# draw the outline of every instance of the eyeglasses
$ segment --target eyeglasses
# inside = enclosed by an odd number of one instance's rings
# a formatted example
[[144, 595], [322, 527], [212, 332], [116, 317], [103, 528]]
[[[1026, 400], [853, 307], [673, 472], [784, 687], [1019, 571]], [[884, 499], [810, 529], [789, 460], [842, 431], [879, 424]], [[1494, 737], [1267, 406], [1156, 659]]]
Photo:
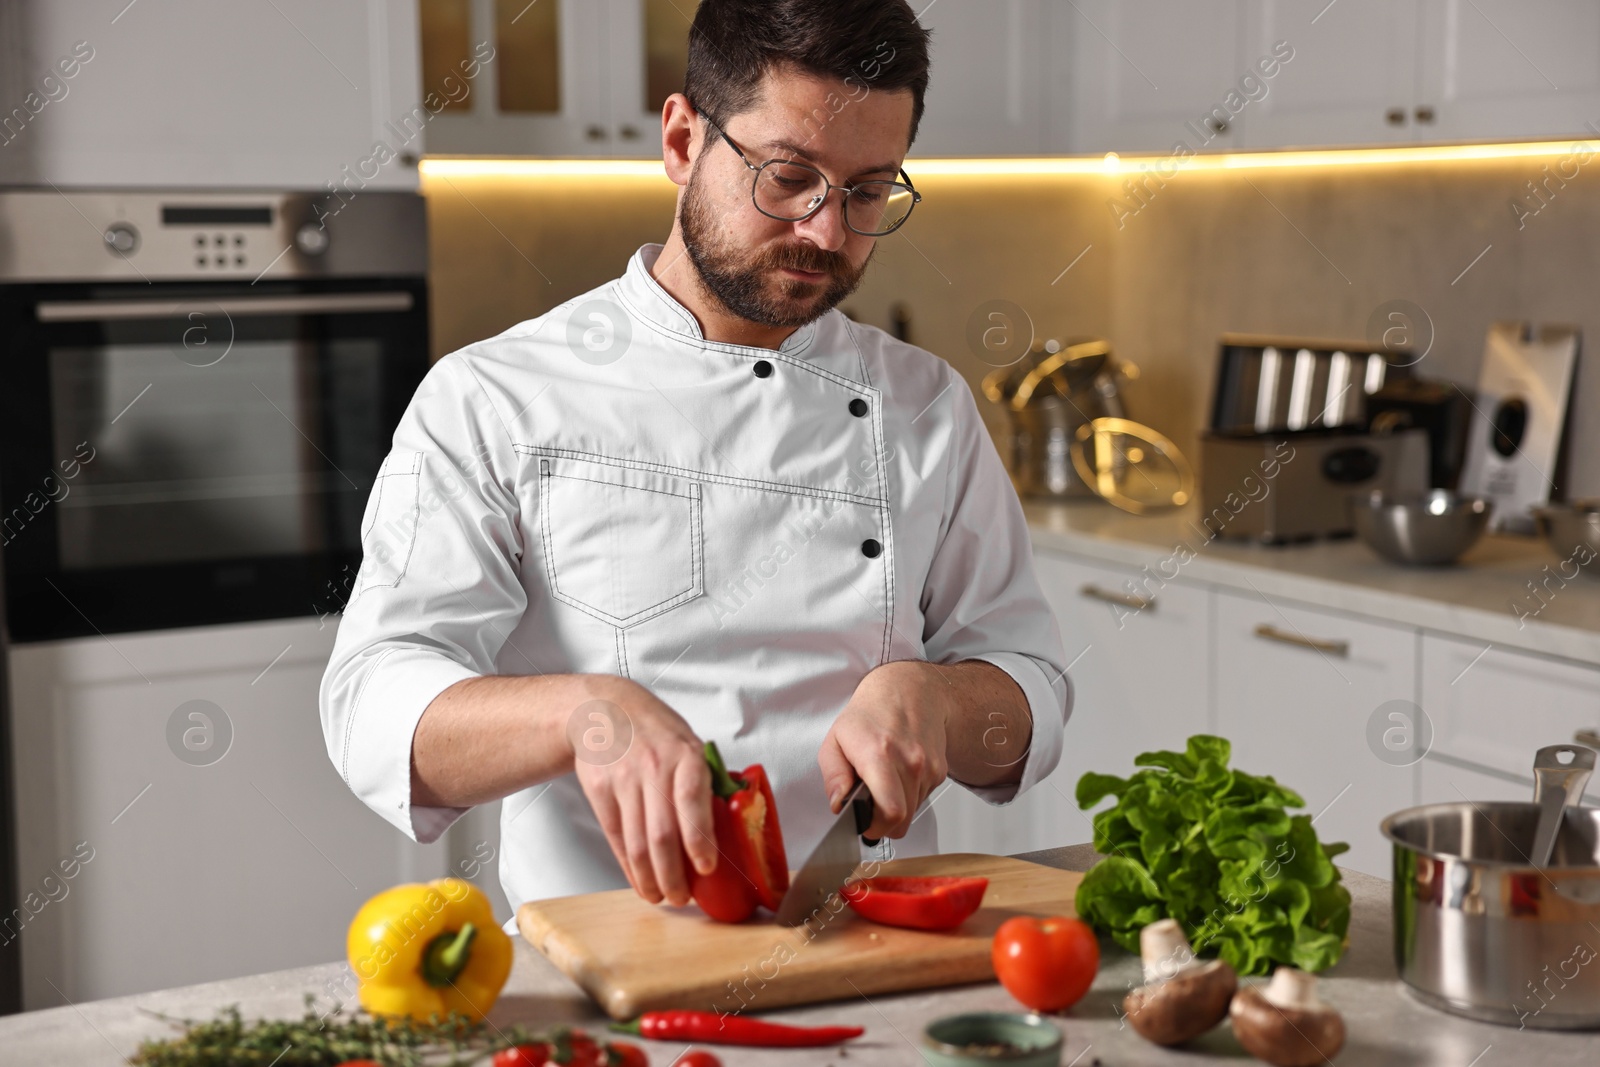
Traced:
[[718, 125], [707, 118], [708, 123], [755, 175], [752, 190], [753, 204], [766, 216], [783, 221], [802, 221], [816, 215], [834, 190], [844, 193], [843, 222], [849, 230], [862, 236], [879, 237], [892, 233], [903, 225], [922, 198], [903, 169], [899, 173], [904, 182], [873, 180], [834, 185], [816, 168], [795, 160], [771, 159], [758, 166], [751, 163], [745, 153]]

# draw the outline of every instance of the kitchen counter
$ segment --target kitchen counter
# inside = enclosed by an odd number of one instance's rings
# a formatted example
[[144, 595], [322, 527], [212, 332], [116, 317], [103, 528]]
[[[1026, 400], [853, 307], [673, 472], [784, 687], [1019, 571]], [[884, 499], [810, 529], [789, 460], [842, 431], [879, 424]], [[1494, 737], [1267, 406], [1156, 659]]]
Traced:
[[[1346, 871], [1354, 902], [1350, 950], [1321, 986], [1322, 997], [1345, 1013], [1350, 1040], [1336, 1062], [1341, 1067], [1364, 1065], [1438, 1065], [1442, 1067], [1576, 1067], [1595, 1063], [1597, 1040], [1594, 1034], [1565, 1034], [1497, 1027], [1449, 1016], [1419, 1005], [1398, 984], [1391, 958], [1390, 890], [1385, 880]], [[208, 1019], [221, 1007], [236, 1003], [246, 1018], [300, 1016], [306, 992], [322, 993], [321, 1008], [331, 1005], [324, 991], [337, 987], [346, 971], [344, 964], [328, 964], [0, 1018], [0, 1064], [57, 1064], [65, 1067], [118, 1064], [135, 1050], [139, 1041], [169, 1032], [151, 1013]], [[802, 1024], [855, 1023], [868, 1031], [843, 1054], [835, 1050], [720, 1050], [727, 1067], [828, 1064], [840, 1067], [882, 1067], [920, 1063], [913, 1047], [923, 1025], [940, 1015], [973, 1010], [1014, 1010], [1015, 1004], [998, 985], [987, 984], [872, 998], [857, 997], [836, 1003], [774, 1013], [771, 1017]], [[1150, 1046], [1119, 1021], [1120, 998], [1140, 980], [1138, 959], [1110, 946], [1091, 992], [1068, 1013], [1054, 1018], [1066, 1037], [1062, 1065], [1148, 1065], [1249, 1062], [1224, 1025], [1184, 1052]], [[498, 1024], [567, 1021], [596, 1028], [604, 1022], [596, 1009], [529, 945], [517, 938], [514, 972], [490, 1020]], [[1029, 853], [1024, 858], [1065, 869], [1085, 870], [1097, 857], [1087, 845]], [[667, 1067], [684, 1046], [645, 1042], [654, 1065]]]
[[[1234, 589], [1248, 596], [1277, 597], [1600, 666], [1600, 580], [1581, 574], [1562, 583], [1559, 557], [1542, 538], [1486, 535], [1454, 566], [1435, 568], [1402, 566], [1383, 560], [1357, 539], [1341, 539], [1278, 547], [1209, 539], [1195, 507], [1138, 517], [1096, 500], [1061, 504], [1024, 502], [1035, 548], [1074, 554], [1137, 570], [1150, 567], [1150, 577], [1137, 580], [1152, 591], [1171, 580], [1198, 582]], [[1536, 597], [1531, 588], [1549, 580], [1548, 590]], [[1600, 574], [1600, 562], [1589, 568]]]

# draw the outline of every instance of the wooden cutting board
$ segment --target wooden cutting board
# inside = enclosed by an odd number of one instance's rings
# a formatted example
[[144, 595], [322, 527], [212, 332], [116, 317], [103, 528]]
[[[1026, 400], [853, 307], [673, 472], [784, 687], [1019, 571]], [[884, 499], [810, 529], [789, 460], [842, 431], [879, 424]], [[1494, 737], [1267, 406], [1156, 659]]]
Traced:
[[779, 927], [764, 910], [749, 922], [733, 925], [710, 921], [694, 906], [679, 909], [648, 904], [629, 889], [529, 902], [518, 909], [518, 925], [523, 936], [615, 1019], [628, 1019], [645, 1011], [679, 1008], [737, 1012], [993, 979], [991, 940], [1000, 923], [1015, 915], [1074, 915], [1073, 902], [1082, 874], [1008, 858], [976, 854], [948, 854], [895, 860], [882, 864], [875, 874], [908, 876], [935, 875], [986, 876], [990, 881], [981, 909], [955, 931], [935, 933], [893, 928], [864, 921], [846, 907], [797, 928]]

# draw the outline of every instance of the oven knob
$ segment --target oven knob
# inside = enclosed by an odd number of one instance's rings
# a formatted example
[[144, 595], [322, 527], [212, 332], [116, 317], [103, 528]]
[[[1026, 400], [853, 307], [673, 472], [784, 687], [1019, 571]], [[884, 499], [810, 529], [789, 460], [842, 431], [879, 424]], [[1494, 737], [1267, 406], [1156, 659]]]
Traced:
[[301, 225], [295, 233], [295, 245], [302, 254], [309, 256], [319, 256], [325, 253], [328, 247], [329, 239], [327, 232], [319, 223], [308, 222]]
[[104, 232], [103, 238], [109, 250], [117, 254], [126, 255], [133, 253], [139, 246], [139, 233], [132, 224], [124, 223], [115, 223]]

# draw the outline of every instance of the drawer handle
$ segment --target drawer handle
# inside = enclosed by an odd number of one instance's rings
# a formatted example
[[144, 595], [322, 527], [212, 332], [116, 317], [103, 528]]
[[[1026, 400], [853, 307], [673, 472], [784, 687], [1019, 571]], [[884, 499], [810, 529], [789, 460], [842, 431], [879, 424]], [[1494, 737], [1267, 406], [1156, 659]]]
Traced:
[[1600, 729], [1581, 729], [1574, 734], [1574, 742], [1591, 748], [1600, 749]]
[[1260, 624], [1253, 630], [1257, 637], [1267, 640], [1300, 647], [1308, 648], [1324, 654], [1347, 658], [1350, 653], [1350, 645], [1349, 641], [1331, 640], [1320, 640], [1281, 630], [1269, 624]]
[[1084, 597], [1122, 606], [1136, 611], [1155, 610], [1156, 600], [1152, 597], [1148, 598], [1135, 595], [1108, 591], [1092, 583], [1083, 585], [1079, 592]]

